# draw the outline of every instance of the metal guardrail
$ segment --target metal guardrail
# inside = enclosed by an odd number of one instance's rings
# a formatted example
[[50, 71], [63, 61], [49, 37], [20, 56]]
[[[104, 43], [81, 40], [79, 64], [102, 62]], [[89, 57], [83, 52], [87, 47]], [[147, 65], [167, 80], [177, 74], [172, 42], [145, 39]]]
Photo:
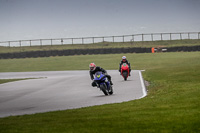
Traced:
[[103, 42], [127, 42], [146, 41], [154, 41], [173, 40], [192, 39], [200, 39], [200, 32], [181, 32], [177, 33], [157, 33], [139, 34], [128, 35], [116, 36], [112, 36], [94, 37], [90, 37], [72, 38], [64, 38], [46, 39], [41, 39], [25, 40], [7, 41], [0, 42], [0, 46], [11, 47], [34, 46], [42, 46], [51, 45], [49, 46], [58, 45], [77, 44], [91, 44]]

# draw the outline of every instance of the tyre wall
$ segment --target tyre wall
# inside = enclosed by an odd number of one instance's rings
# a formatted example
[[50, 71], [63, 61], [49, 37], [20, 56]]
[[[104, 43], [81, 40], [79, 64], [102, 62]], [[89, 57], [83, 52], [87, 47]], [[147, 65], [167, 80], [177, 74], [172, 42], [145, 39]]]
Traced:
[[[42, 51], [21, 52], [15, 53], [1, 53], [0, 55], [0, 59], [5, 59], [22, 58], [32, 58], [43, 57], [58, 56], [62, 56], [79, 55], [84, 55], [89, 54], [87, 55], [96, 54], [111, 54], [128, 53], [151, 53], [151, 48], [146, 48], [136, 47], [134, 48], [114, 48], [96, 49], [78, 49], [60, 50]], [[200, 46], [193, 46], [187, 47], [189, 46], [184, 46], [182, 47], [175, 47], [163, 48], [167, 50], [164, 52], [178, 52], [182, 51], [185, 52], [200, 51]]]

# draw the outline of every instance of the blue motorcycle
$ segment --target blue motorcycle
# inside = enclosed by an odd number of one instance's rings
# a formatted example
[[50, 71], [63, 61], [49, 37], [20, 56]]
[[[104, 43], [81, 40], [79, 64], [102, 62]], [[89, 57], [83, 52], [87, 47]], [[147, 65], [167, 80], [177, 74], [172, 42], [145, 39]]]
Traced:
[[97, 88], [100, 88], [101, 92], [102, 90], [105, 95], [110, 95], [108, 94], [112, 95], [113, 94], [113, 90], [112, 86], [108, 80], [107, 79], [106, 75], [105, 75], [101, 72], [96, 72], [95, 75], [94, 81], [96, 82], [97, 86]]

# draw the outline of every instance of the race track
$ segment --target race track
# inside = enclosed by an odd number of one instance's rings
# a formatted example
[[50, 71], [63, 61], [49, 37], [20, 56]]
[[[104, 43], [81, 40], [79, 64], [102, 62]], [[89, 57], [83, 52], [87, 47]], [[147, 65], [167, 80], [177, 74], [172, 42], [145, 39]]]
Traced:
[[113, 83], [114, 94], [109, 96], [105, 96], [102, 91], [95, 87], [91, 87], [91, 80], [89, 76], [89, 71], [64, 71], [30, 72], [18, 72], [0, 73], [0, 79], [26, 78], [38, 78], [34, 79], [23, 80], [1, 84], [0, 85], [0, 117], [4, 117], [14, 115], [34, 114], [34, 113], [71, 109], [99, 105], [113, 103], [119, 103], [132, 100], [141, 98], [146, 96], [146, 92], [140, 70], [135, 70], [131, 72], [131, 77], [129, 77], [127, 81], [124, 81], [122, 77], [117, 70], [108, 70], [108, 74], [111, 75]]

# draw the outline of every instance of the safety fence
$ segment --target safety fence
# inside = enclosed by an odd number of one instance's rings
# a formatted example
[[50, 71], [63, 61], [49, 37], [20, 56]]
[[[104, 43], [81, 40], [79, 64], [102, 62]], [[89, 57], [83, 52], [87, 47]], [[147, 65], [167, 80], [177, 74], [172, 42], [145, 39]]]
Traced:
[[103, 42], [127, 42], [146, 41], [153, 41], [172, 40], [193, 39], [200, 39], [200, 32], [182, 32], [178, 33], [157, 33], [139, 34], [128, 35], [116, 36], [112, 36], [94, 37], [90, 37], [72, 38], [65, 38], [47, 39], [42, 39], [26, 40], [8, 41], [6, 41], [0, 42], [0, 46], [9, 47], [14, 47], [33, 46], [42, 46], [51, 45], [49, 46], [58, 45], [77, 44], [91, 44]]

